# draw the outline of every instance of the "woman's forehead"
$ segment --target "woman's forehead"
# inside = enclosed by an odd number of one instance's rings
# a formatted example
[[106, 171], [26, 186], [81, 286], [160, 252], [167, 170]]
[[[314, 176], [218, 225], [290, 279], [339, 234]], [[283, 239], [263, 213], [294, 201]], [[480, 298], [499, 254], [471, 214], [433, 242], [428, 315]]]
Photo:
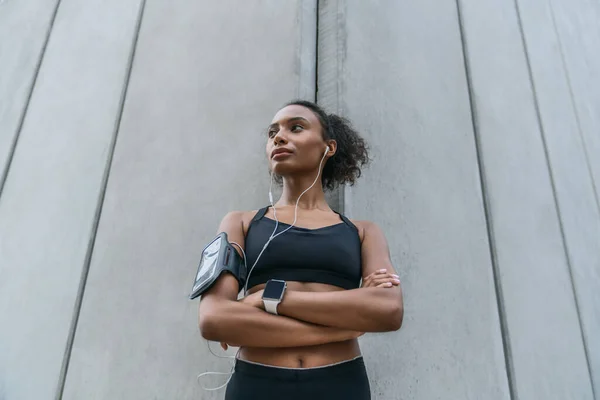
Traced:
[[272, 124], [277, 124], [282, 123], [293, 118], [300, 117], [308, 120], [312, 125], [319, 122], [315, 114], [309, 109], [303, 106], [297, 105], [288, 105], [277, 112], [272, 121]]

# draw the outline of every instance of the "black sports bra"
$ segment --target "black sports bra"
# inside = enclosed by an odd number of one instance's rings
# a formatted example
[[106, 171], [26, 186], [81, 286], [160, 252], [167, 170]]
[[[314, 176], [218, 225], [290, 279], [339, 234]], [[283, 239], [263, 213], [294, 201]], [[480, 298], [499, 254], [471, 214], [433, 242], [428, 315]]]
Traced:
[[[270, 279], [279, 279], [289, 281], [324, 283], [347, 289], [359, 288], [361, 276], [361, 243], [357, 228], [348, 218], [338, 213], [342, 221], [338, 224], [315, 229], [311, 229], [294, 226], [271, 241], [251, 273], [248, 283], [248, 289], [256, 285], [266, 282]], [[276, 221], [265, 216], [268, 206], [259, 210], [251, 222], [245, 240], [245, 250], [248, 268], [251, 268], [275, 227]], [[276, 233], [289, 228], [289, 224], [279, 222]]]

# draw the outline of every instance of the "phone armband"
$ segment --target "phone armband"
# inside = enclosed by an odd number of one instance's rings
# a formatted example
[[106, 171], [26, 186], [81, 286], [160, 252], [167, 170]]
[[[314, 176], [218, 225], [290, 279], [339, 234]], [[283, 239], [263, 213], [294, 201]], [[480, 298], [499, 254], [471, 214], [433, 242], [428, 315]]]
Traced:
[[216, 281], [223, 272], [228, 272], [235, 276], [241, 288], [245, 285], [247, 271], [243, 259], [229, 241], [225, 232], [221, 232], [207, 245], [203, 249], [191, 293], [189, 298], [194, 299], [200, 296], [208, 290]]

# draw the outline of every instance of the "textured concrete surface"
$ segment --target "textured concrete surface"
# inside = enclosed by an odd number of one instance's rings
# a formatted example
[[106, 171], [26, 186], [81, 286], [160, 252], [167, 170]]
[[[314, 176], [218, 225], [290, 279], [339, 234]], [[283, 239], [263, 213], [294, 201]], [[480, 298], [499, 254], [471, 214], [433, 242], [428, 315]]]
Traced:
[[[195, 380], [200, 372], [229, 370], [231, 363], [211, 356], [197, 329], [197, 302], [186, 299], [201, 248], [214, 235], [220, 218], [229, 210], [259, 208], [267, 203], [268, 174], [264, 152], [265, 128], [279, 106], [294, 97], [317, 99], [330, 110], [349, 117], [368, 140], [375, 160], [356, 186], [327, 196], [332, 206], [355, 218], [373, 220], [383, 228], [404, 287], [406, 311], [403, 329], [394, 334], [369, 334], [361, 338], [374, 399], [591, 399], [600, 386], [600, 201], [600, 57], [600, 2], [589, 0], [488, 0], [371, 2], [328, 0], [317, 0], [177, 3], [160, 0], [101, 1], [49, 0], [0, 0], [0, 171], [8, 171], [0, 206], [0, 400], [43, 399], [222, 399], [225, 391], [205, 392]], [[201, 380], [206, 387], [218, 386], [227, 380], [223, 375]]]
[[58, 13], [0, 202], [0, 379], [0, 399], [54, 399], [59, 381], [83, 265], [87, 252], [103, 174], [116, 117], [137, 13], [137, 3], [117, 1], [88, 1], [84, 8], [79, 1], [62, 0]]
[[405, 317], [403, 329], [393, 334], [367, 334], [361, 341], [375, 399], [509, 399], [509, 394], [481, 192], [457, 12], [455, 4], [430, 1], [387, 2], [386, 7], [373, 7], [367, 2], [327, 1], [320, 15], [320, 44], [319, 101], [346, 114], [370, 143], [374, 161], [357, 186], [346, 191], [346, 212], [353, 218], [374, 220], [386, 233], [394, 263], [401, 277], [405, 296]]
[[561, 43], [554, 22], [554, 11], [549, 1], [543, 2], [543, 8], [538, 1], [520, 0], [519, 5], [531, 67], [536, 95], [549, 159], [565, 237], [567, 253], [577, 300], [591, 372], [596, 394], [600, 388], [600, 342], [595, 338], [600, 338], [600, 268], [600, 210], [596, 202], [593, 183], [586, 157], [586, 147], [579, 130], [578, 115], [575, 111], [575, 99], [571, 96], [570, 82], [562, 57]]
[[[230, 363], [211, 356], [197, 329], [197, 302], [187, 299], [202, 247], [216, 232], [220, 220], [229, 210], [257, 208], [268, 203], [268, 177], [265, 153], [266, 129], [278, 107], [291, 98], [298, 96], [314, 98], [314, 74], [316, 43], [299, 34], [307, 28], [316, 33], [316, 2], [266, 2], [263, 8], [249, 2], [222, 1], [209, 7], [202, 3], [188, 3], [186, 7], [175, 7], [167, 0], [147, 2], [100, 222], [65, 388], [64, 399], [222, 399], [224, 391], [204, 392], [195, 377], [205, 371], [229, 371]], [[200, 381], [207, 387], [220, 386], [227, 378], [219, 375]], [[217, 344], [212, 343], [213, 351], [222, 353]]]
[[595, 184], [597, 203], [600, 196], [600, 74], [600, 58], [598, 48], [600, 41], [600, 3], [596, 1], [584, 0], [551, 0], [551, 4], [560, 41], [560, 46], [566, 67], [582, 135], [586, 150], [586, 154]]
[[0, 172], [0, 193], [5, 177], [8, 164], [33, 86], [56, 7], [58, 1], [36, 0], [18, 1], [0, 2]]
[[[471, 80], [476, 110], [475, 118], [480, 147], [492, 232], [492, 244], [501, 282], [509, 348], [511, 378], [516, 397], [524, 399], [589, 399], [593, 398], [573, 289], [545, 150], [537, 114], [517, 12], [514, 2], [477, 1], [461, 1]], [[543, 80], [542, 72], [535, 68], [540, 78], [538, 87], [546, 92], [548, 102], [552, 101], [554, 87]], [[553, 115], [562, 124], [570, 124], [567, 115]], [[537, 54], [531, 57], [531, 62], [540, 61]], [[544, 115], [551, 111], [544, 102]], [[548, 137], [554, 137], [553, 129], [548, 129]], [[568, 149], [563, 147], [564, 153], [555, 157], [566, 156]], [[557, 171], [565, 164], [561, 158]], [[580, 178], [585, 186], [585, 175]], [[528, 31], [533, 34], [536, 27]]]

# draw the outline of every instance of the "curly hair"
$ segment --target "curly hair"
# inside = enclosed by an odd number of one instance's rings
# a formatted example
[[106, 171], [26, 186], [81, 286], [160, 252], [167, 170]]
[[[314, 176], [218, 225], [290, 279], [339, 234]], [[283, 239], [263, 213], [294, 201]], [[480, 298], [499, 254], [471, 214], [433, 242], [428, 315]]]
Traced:
[[[334, 190], [338, 185], [348, 184], [352, 186], [361, 175], [361, 168], [369, 163], [368, 146], [364, 140], [352, 126], [349, 120], [335, 114], [328, 114], [319, 106], [312, 102], [304, 100], [294, 100], [283, 106], [297, 105], [302, 106], [312, 111], [317, 117], [321, 125], [323, 138], [325, 140], [335, 140], [337, 143], [337, 150], [333, 157], [329, 158], [326, 162], [321, 177], [322, 185], [325, 190]], [[280, 185], [282, 181], [280, 176], [275, 176], [276, 180]]]

